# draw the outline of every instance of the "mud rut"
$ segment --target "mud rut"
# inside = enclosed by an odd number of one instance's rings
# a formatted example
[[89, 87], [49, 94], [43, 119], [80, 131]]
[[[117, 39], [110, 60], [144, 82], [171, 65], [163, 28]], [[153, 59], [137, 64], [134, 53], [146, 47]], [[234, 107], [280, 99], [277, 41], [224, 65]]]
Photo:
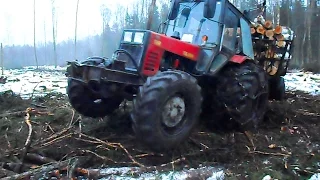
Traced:
[[[206, 129], [204, 125], [200, 125], [190, 138], [175, 151], [162, 154], [155, 154], [150, 152], [137, 142], [130, 127], [128, 111], [130, 111], [130, 104], [122, 105], [120, 109], [111, 116], [103, 119], [95, 119], [83, 118], [71, 108], [65, 96], [57, 94], [52, 94], [32, 100], [23, 100], [9, 92], [0, 94], [0, 178], [12, 179], [32, 177], [38, 179], [43, 176], [52, 177], [86, 177], [95, 178], [108, 176], [95, 169], [107, 167], [141, 167], [136, 171], [131, 172], [133, 177], [143, 172], [171, 170], [203, 166], [209, 166], [224, 167], [227, 179], [241, 179], [246, 177], [250, 179], [261, 179], [266, 173], [277, 179], [307, 178], [320, 171], [320, 96], [312, 96], [299, 92], [287, 92], [285, 102], [270, 102], [269, 108], [263, 124], [258, 130], [247, 135], [241, 132], [228, 132], [217, 129]], [[201, 121], [205, 122], [208, 117], [203, 116]]]

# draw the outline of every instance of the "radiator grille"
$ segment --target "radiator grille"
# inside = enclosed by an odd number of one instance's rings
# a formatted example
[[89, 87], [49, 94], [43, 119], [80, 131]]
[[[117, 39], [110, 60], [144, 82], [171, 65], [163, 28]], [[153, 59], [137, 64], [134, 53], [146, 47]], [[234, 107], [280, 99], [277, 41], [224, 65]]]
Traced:
[[150, 52], [147, 57], [146, 60], [144, 68], [144, 70], [151, 71], [155, 71], [155, 67], [158, 59], [159, 53], [154, 52]]
[[[140, 62], [142, 58], [143, 50], [144, 49], [143, 45], [127, 44], [122, 44], [121, 43], [120, 48], [125, 50], [129, 52], [134, 59], [137, 65], [140, 66]], [[118, 59], [126, 61], [126, 63], [125, 67], [129, 68], [136, 69], [136, 68], [131, 60], [127, 55], [123, 53], [119, 53]]]

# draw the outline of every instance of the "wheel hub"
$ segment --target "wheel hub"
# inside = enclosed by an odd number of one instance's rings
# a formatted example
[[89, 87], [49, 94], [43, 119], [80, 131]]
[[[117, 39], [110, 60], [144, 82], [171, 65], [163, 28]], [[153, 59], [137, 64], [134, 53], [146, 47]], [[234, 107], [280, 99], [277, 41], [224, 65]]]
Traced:
[[179, 124], [182, 120], [184, 116], [185, 112], [185, 104], [184, 100], [180, 97], [173, 97], [169, 99], [165, 105], [164, 108], [162, 115], [162, 120], [165, 125], [171, 128], [174, 127]]

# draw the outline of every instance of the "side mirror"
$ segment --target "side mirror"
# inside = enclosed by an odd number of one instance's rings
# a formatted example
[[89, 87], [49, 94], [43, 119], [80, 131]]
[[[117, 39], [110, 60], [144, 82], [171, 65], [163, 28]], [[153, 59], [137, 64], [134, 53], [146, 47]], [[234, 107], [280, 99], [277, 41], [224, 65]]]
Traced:
[[181, 13], [181, 17], [179, 18], [178, 25], [180, 27], [185, 27], [187, 21], [189, 17], [191, 10], [190, 8], [184, 8]]
[[204, 8], [203, 12], [203, 16], [206, 18], [213, 18], [215, 13], [216, 7], [216, 0], [205, 0]]
[[173, 0], [170, 12], [169, 13], [168, 19], [170, 20], [174, 20], [178, 15], [180, 6], [180, 1], [182, 0]]

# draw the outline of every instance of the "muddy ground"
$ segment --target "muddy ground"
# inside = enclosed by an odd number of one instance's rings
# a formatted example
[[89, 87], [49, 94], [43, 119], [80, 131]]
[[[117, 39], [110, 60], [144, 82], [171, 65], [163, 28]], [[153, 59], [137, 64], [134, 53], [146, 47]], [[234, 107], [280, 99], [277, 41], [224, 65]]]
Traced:
[[[206, 166], [225, 167], [226, 179], [262, 179], [266, 174], [276, 179], [307, 179], [312, 175], [320, 172], [320, 96], [312, 96], [299, 92], [287, 92], [285, 102], [271, 102], [264, 122], [258, 130], [247, 135], [241, 132], [214, 131], [207, 129], [205, 123], [201, 123], [198, 128], [189, 139], [176, 150], [165, 154], [154, 154], [144, 147], [136, 140], [130, 127], [129, 116], [130, 106], [123, 106], [111, 116], [103, 119], [97, 119], [83, 118], [71, 108], [65, 95], [53, 94], [31, 100], [24, 100], [10, 92], [0, 94], [0, 178], [9, 177], [14, 179], [23, 178], [27, 179], [31, 177], [38, 178], [44, 175], [52, 177], [73, 177], [77, 176], [94, 178], [103, 176], [98, 172], [89, 170], [93, 168], [116, 167], [141, 167], [140, 171], [167, 170]], [[209, 117], [201, 118], [201, 122], [205, 122]], [[133, 177], [139, 175], [132, 173]]]

